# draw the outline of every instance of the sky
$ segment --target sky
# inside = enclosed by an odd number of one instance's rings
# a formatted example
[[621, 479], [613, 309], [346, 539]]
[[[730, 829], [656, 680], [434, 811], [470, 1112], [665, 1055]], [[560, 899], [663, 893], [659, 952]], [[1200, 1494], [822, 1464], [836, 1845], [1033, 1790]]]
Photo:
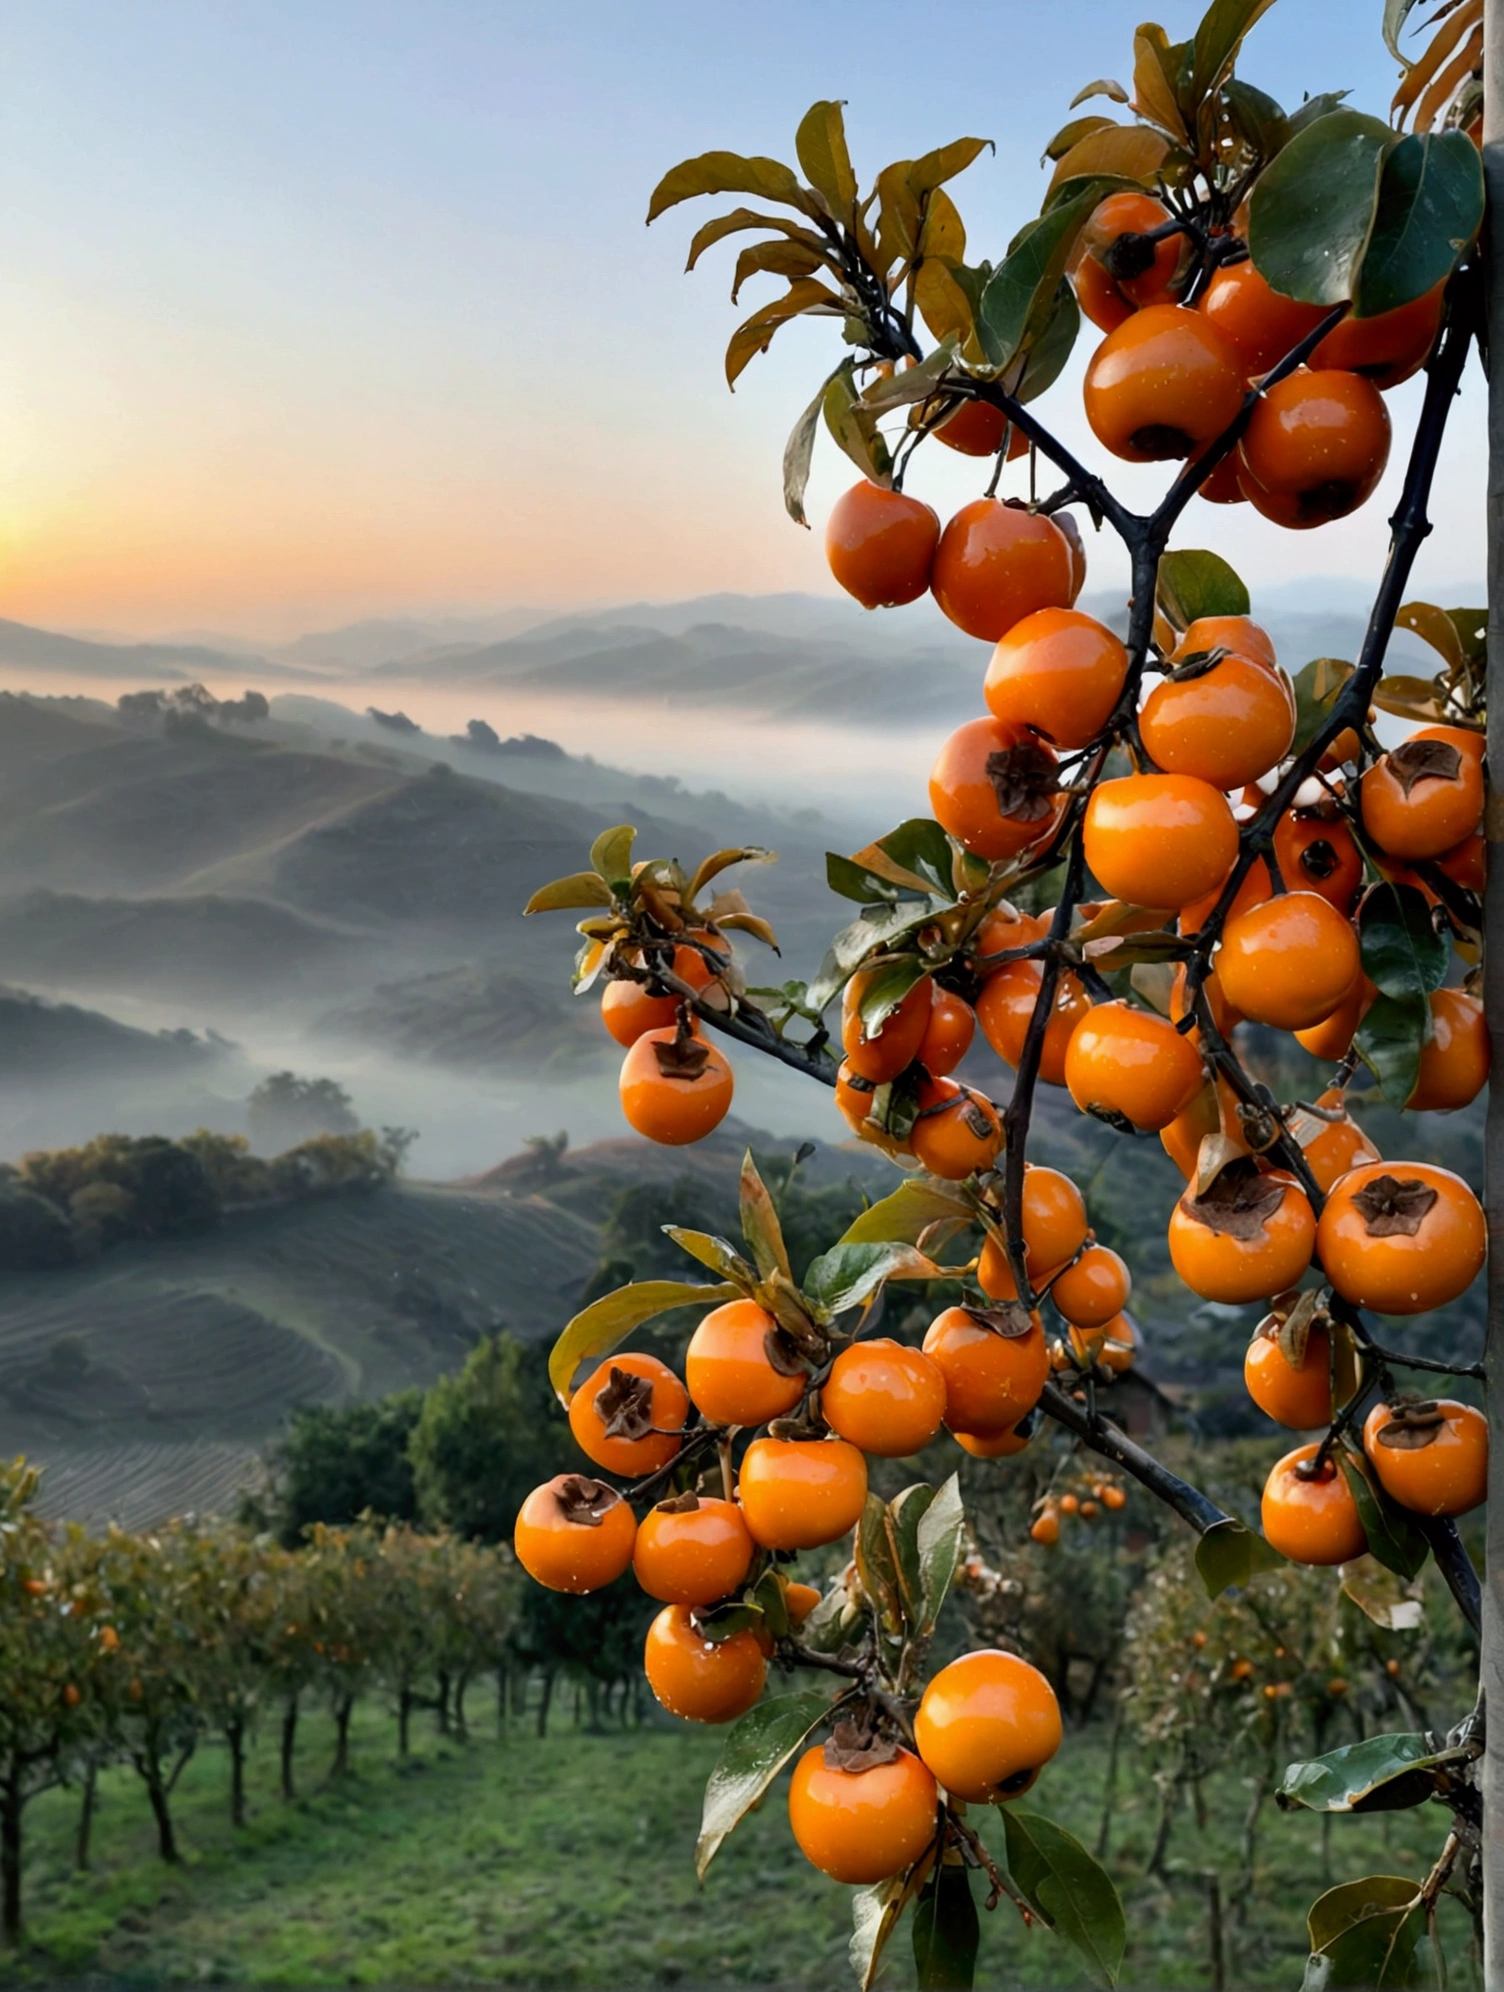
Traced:
[[[779, 466], [785, 434], [840, 349], [829, 322], [791, 326], [728, 394], [721, 353], [740, 315], [782, 286], [765, 278], [728, 304], [732, 244], [683, 274], [687, 237], [715, 208], [702, 200], [643, 227], [649, 192], [667, 166], [710, 147], [791, 157], [794, 126], [816, 97], [843, 98], [859, 174], [970, 133], [997, 144], [955, 187], [975, 256], [998, 253], [1042, 197], [1039, 154], [1083, 82], [1131, 72], [1131, 39], [1145, 0], [951, 0], [943, 11], [882, 0], [765, 0], [756, 10], [691, 0], [557, 0], [547, 9], [506, 0], [131, 0], [1, 7], [5, 277], [0, 297], [0, 616], [54, 627], [144, 633], [211, 628], [267, 639], [364, 617], [684, 598], [712, 591], [829, 590], [818, 529], [851, 469], [828, 444], [817, 456], [807, 534], [783, 515]], [[1242, 73], [1286, 103], [1335, 86], [1382, 114], [1395, 76], [1379, 35], [1380, 0], [1282, 0], [1249, 37]], [[1418, 385], [1390, 396], [1397, 440], [1388, 482], [1358, 516], [1315, 533], [1285, 533], [1241, 508], [1192, 507], [1182, 542], [1217, 546], [1258, 586], [1374, 574]], [[1483, 570], [1483, 384], [1474, 370], [1449, 438], [1420, 579], [1434, 595], [1475, 585]], [[944, 514], [977, 493], [986, 472], [931, 445], [909, 485]], [[1079, 412], [1089, 335], [1045, 405], [1072, 446], [1102, 461]], [[1128, 498], [1150, 501], [1164, 473], [1109, 466]], [[1117, 583], [1122, 564], [1105, 541], [1091, 545], [1092, 587]], [[1201, 8], [1170, 0], [1159, 9], [1172, 36], [1189, 32]]]

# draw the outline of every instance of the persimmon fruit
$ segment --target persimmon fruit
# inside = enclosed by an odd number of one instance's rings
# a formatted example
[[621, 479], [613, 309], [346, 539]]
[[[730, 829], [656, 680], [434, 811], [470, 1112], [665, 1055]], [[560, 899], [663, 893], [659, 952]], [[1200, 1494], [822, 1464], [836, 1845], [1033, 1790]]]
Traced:
[[1107, 894], [1134, 905], [1176, 911], [1213, 890], [1230, 872], [1238, 854], [1238, 829], [1225, 797], [1208, 783], [1184, 774], [1139, 774], [1104, 781], [1095, 788], [1084, 811], [1082, 832], [1086, 862]]
[[859, 1076], [879, 1084], [894, 1079], [910, 1065], [918, 1055], [931, 1019], [934, 985], [927, 975], [913, 985], [871, 1031], [862, 1018], [861, 1006], [882, 971], [859, 971], [848, 980], [843, 994], [841, 1035], [846, 1064]]
[[719, 1125], [730, 1109], [734, 1091], [733, 1071], [723, 1053], [696, 1030], [687, 1033], [682, 1026], [645, 1031], [628, 1050], [620, 1072], [619, 1090], [624, 1116], [636, 1132], [660, 1145], [681, 1146], [697, 1142]]
[[560, 1474], [531, 1492], [524, 1501], [514, 1524], [513, 1545], [519, 1563], [535, 1581], [552, 1590], [580, 1595], [599, 1590], [622, 1575], [632, 1562], [637, 1525], [631, 1508], [613, 1488], [580, 1474]]
[[1122, 1000], [1095, 1005], [1080, 1021], [1070, 1038], [1065, 1057], [1065, 1084], [1077, 1106], [1084, 1111], [1125, 1119], [1136, 1128], [1157, 1132], [1172, 1123], [1203, 1085], [1202, 1059], [1192, 1043], [1169, 1020]]
[[1317, 1227], [1316, 1247], [1323, 1269], [1335, 1290], [1353, 1305], [1392, 1315], [1420, 1314], [1445, 1305], [1465, 1291], [1480, 1270], [1487, 1252], [1483, 1210], [1463, 1178], [1435, 1165], [1409, 1162], [1379, 1162], [1353, 1168], [1334, 1185]]
[[1121, 1313], [1131, 1292], [1131, 1276], [1121, 1256], [1101, 1244], [1091, 1244], [1052, 1283], [1048, 1292], [1057, 1310], [1070, 1325], [1088, 1330], [1103, 1327]]
[[755, 1541], [772, 1550], [798, 1550], [818, 1547], [844, 1536], [859, 1518], [866, 1498], [867, 1472], [862, 1452], [842, 1439], [796, 1440], [759, 1437], [747, 1448], [738, 1477], [738, 1492], [745, 1521]]
[[1214, 964], [1226, 998], [1246, 1019], [1285, 1030], [1306, 1029], [1331, 1015], [1359, 982], [1361, 959], [1358, 938], [1351, 921], [1317, 893], [1295, 890], [1261, 903], [1227, 923]]
[[644, 1669], [648, 1683], [660, 1705], [681, 1719], [708, 1724], [727, 1723], [747, 1711], [758, 1699], [766, 1678], [767, 1660], [753, 1632], [743, 1630], [717, 1642], [706, 1640], [686, 1606], [669, 1604], [653, 1619], [644, 1646]]
[[1301, 1363], [1297, 1367], [1286, 1356], [1278, 1338], [1276, 1323], [1263, 1324], [1250, 1342], [1244, 1360], [1244, 1381], [1251, 1400], [1273, 1421], [1290, 1429], [1308, 1430], [1329, 1425], [1333, 1411], [1331, 1390], [1329, 1337], [1323, 1328], [1313, 1327], [1308, 1333]]
[[938, 1432], [946, 1409], [945, 1379], [936, 1364], [921, 1351], [887, 1338], [874, 1338], [853, 1344], [837, 1354], [820, 1394], [821, 1414], [834, 1432], [866, 1454], [904, 1459], [920, 1452]]
[[1491, 1056], [1491, 1041], [1482, 1002], [1461, 990], [1444, 986], [1430, 994], [1431, 1037], [1422, 1048], [1416, 1082], [1406, 1104], [1411, 1110], [1456, 1111], [1474, 1100], [1487, 1082]]
[[787, 1802], [794, 1839], [810, 1863], [835, 1880], [851, 1885], [869, 1886], [911, 1867], [928, 1848], [937, 1830], [938, 1792], [932, 1775], [915, 1754], [896, 1747], [889, 1761], [850, 1770], [831, 1765], [824, 1746], [814, 1745], [803, 1753], [794, 1769]]
[[1063, 749], [1086, 747], [1107, 723], [1122, 693], [1128, 666], [1127, 651], [1115, 633], [1091, 616], [1067, 607], [1041, 609], [1012, 626], [997, 643], [984, 681], [984, 696], [994, 716], [1008, 724], [1030, 728]]
[[923, 1340], [924, 1351], [941, 1371], [946, 1391], [945, 1423], [949, 1429], [985, 1436], [1014, 1428], [1035, 1406], [1049, 1374], [1048, 1348], [1037, 1315], [1025, 1315], [1015, 1307], [1016, 1321], [1010, 1316], [1008, 1325], [1022, 1331], [1004, 1334], [968, 1309], [952, 1306], [934, 1318]]
[[776, 1318], [752, 1299], [740, 1299], [723, 1304], [705, 1315], [693, 1332], [685, 1354], [685, 1383], [690, 1400], [709, 1423], [755, 1427], [788, 1414], [799, 1404], [809, 1379], [807, 1372], [782, 1358]]
[[1355, 372], [1300, 370], [1270, 388], [1260, 399], [1239, 447], [1242, 487], [1256, 510], [1276, 523], [1301, 530], [1316, 527], [1352, 513], [1372, 495], [1387, 465], [1391, 433], [1389, 415], [1375, 386]]
[[1174, 304], [1155, 304], [1140, 310], [1108, 334], [1088, 365], [1084, 388], [1085, 412], [1095, 436], [1113, 454], [1133, 463], [1194, 457], [1228, 427], [1242, 406], [1245, 388], [1237, 358], [1210, 321], [1199, 313]]
[[931, 809], [942, 826], [971, 852], [992, 862], [1010, 859], [1051, 833], [1062, 809], [1054, 754], [1048, 745], [1023, 728], [987, 716], [963, 723], [943, 744], [930, 772], [929, 789]]
[[1374, 1405], [1363, 1426], [1363, 1449], [1385, 1491], [1407, 1509], [1432, 1517], [1456, 1517], [1479, 1507], [1487, 1497], [1489, 1434], [1487, 1420], [1479, 1410], [1449, 1398]]
[[629, 1351], [610, 1356], [571, 1394], [567, 1418], [576, 1444], [596, 1466], [628, 1477], [658, 1471], [676, 1456], [682, 1444], [682, 1429], [689, 1411], [689, 1398], [681, 1381], [665, 1363], [649, 1353]]
[[1168, 1236], [1172, 1265], [1183, 1282], [1203, 1299], [1236, 1305], [1264, 1299], [1296, 1285], [1309, 1266], [1316, 1237], [1316, 1222], [1309, 1200], [1293, 1179], [1273, 1173], [1260, 1175], [1249, 1161], [1234, 1161], [1199, 1196], [1189, 1187], [1172, 1211]]
[[941, 526], [932, 507], [904, 494], [863, 481], [851, 487], [833, 507], [826, 527], [826, 553], [831, 572], [838, 584], [867, 608], [902, 606], [919, 598], [928, 590]]
[[1483, 811], [1484, 783], [1481, 761], [1468, 749], [1471, 737], [1462, 729], [1430, 727], [1417, 730], [1401, 745], [1380, 758], [1364, 774], [1360, 788], [1360, 805], [1365, 829], [1385, 853], [1404, 861], [1441, 857], [1477, 830]]
[[915, 1740], [921, 1758], [947, 1793], [968, 1803], [987, 1804], [1018, 1797], [1029, 1789], [1060, 1746], [1063, 1730], [1057, 1697], [1045, 1676], [1018, 1655], [995, 1648], [966, 1653], [940, 1670], [927, 1684], [914, 1719]]
[[1318, 1471], [1308, 1476], [1298, 1470], [1314, 1461], [1320, 1445], [1313, 1442], [1290, 1451], [1273, 1468], [1262, 1491], [1261, 1514], [1264, 1536], [1272, 1547], [1291, 1561], [1305, 1565], [1326, 1566], [1351, 1561], [1367, 1552], [1367, 1539], [1355, 1500], [1340, 1464], [1328, 1457]]
[[1192, 775], [1223, 791], [1239, 789], [1272, 770], [1288, 754], [1295, 728], [1295, 705], [1283, 680], [1262, 663], [1228, 655], [1194, 678], [1166, 678], [1152, 689], [1140, 712], [1140, 734], [1149, 757], [1166, 773]]
[[1074, 574], [1071, 547], [1047, 515], [996, 499], [982, 498], [963, 506], [945, 526], [933, 559], [930, 589], [944, 615], [970, 636], [995, 642], [1022, 619], [1045, 607], [1067, 608], [1072, 598]]
[[[1017, 1068], [1042, 982], [1042, 964], [1032, 959], [1008, 963], [986, 978], [975, 1005], [978, 1023], [990, 1047], [1008, 1063]], [[1050, 1084], [1064, 1084], [1066, 1054], [1072, 1034], [1092, 1005], [1080, 980], [1068, 970], [1058, 976], [1050, 1013], [1045, 1027], [1039, 1071], [1040, 1078]]]
[[929, 1173], [946, 1180], [960, 1181], [993, 1165], [1004, 1139], [1001, 1119], [996, 1109], [984, 1095], [951, 1079], [925, 1077], [918, 1086], [918, 1113], [909, 1135], [913, 1156]]
[[692, 1493], [668, 1500], [649, 1510], [638, 1527], [632, 1562], [638, 1583], [647, 1594], [661, 1602], [686, 1606], [707, 1606], [727, 1596], [745, 1580], [756, 1549], [737, 1504], [720, 1498], [697, 1497]]

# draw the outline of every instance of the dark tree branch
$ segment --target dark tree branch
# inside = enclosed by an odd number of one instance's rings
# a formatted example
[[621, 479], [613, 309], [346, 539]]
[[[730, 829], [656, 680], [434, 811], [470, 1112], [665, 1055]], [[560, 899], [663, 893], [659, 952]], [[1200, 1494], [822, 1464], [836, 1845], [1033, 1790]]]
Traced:
[[1121, 1467], [1180, 1515], [1199, 1535], [1232, 1519], [1202, 1492], [1179, 1478], [1108, 1420], [1095, 1415], [1054, 1382], [1046, 1382], [1039, 1407], [1097, 1453]]

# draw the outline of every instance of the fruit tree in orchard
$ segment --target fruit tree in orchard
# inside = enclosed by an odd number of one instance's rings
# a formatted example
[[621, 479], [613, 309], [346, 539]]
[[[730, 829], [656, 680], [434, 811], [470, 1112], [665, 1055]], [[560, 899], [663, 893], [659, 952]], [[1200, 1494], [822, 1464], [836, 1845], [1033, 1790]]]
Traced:
[[[551, 1371], [576, 1439], [602, 1476], [563, 1475], [529, 1497], [515, 1547], [538, 1582], [583, 1593], [631, 1570], [663, 1608], [647, 1637], [646, 1675], [666, 1709], [732, 1727], [706, 1795], [700, 1866], [787, 1765], [789, 1828], [812, 1863], [855, 1890], [852, 1959], [864, 1984], [908, 1908], [921, 1985], [969, 1983], [979, 1934], [972, 1880], [1077, 1946], [1092, 1977], [1114, 1981], [1127, 1939], [1112, 1880], [1032, 1797], [1062, 1735], [1053, 1690], [1026, 1660], [1002, 1649], [929, 1657], [966, 1537], [957, 1477], [882, 1500], [868, 1488], [868, 1461], [910, 1458], [946, 1432], [972, 1458], [1058, 1457], [1029, 1531], [1042, 1554], [1077, 1519], [1121, 1510], [1130, 1482], [1166, 1503], [1198, 1536], [1197, 1565], [1212, 1597], [1285, 1560], [1339, 1568], [1366, 1553], [1409, 1578], [1431, 1557], [1475, 1630], [1480, 1587], [1455, 1522], [1484, 1498], [1488, 1430], [1471, 1404], [1423, 1389], [1447, 1364], [1390, 1350], [1370, 1315], [1421, 1317], [1458, 1299], [1483, 1267], [1486, 1229], [1474, 1188], [1442, 1167], [1377, 1151], [1347, 1105], [1356, 1088], [1421, 1114], [1466, 1106], [1486, 1083], [1489, 1050], [1480, 997], [1485, 615], [1406, 600], [1446, 418], [1482, 323], [1481, 0], [1452, 0], [1405, 58], [1406, 0], [1388, 0], [1383, 29], [1404, 70], [1389, 124], [1325, 92], [1288, 111], [1235, 73], [1243, 39], [1272, 0], [1216, 0], [1187, 41], [1139, 28], [1130, 84], [1090, 83], [1046, 148], [1044, 204], [995, 261], [976, 255], [950, 188], [987, 148], [969, 137], [857, 181], [837, 103], [813, 105], [795, 135], [798, 165], [714, 151], [672, 169], [653, 193], [648, 219], [699, 195], [746, 200], [700, 226], [688, 259], [742, 236], [734, 281], [785, 280], [730, 338], [728, 382], [796, 316], [827, 318], [843, 352], [795, 425], [783, 457], [784, 504], [800, 524], [813, 445], [823, 430], [861, 473], [827, 518], [825, 552], [835, 581], [869, 609], [895, 611], [925, 595], [979, 643], [977, 714], [936, 745], [925, 813], [827, 865], [830, 887], [856, 906], [812, 982], [750, 987], [738, 945], [775, 938], [725, 872], [769, 854], [728, 849], [698, 864], [636, 857], [630, 828], [604, 833], [585, 871], [542, 888], [528, 910], [580, 910], [577, 989], [600, 986], [628, 1123], [655, 1142], [693, 1143], [725, 1118], [742, 1048], [777, 1058], [833, 1090], [830, 1123], [893, 1158], [899, 1181], [795, 1278], [773, 1199], [748, 1158], [741, 1181], [743, 1243], [671, 1228], [701, 1278], [639, 1282], [593, 1302], [559, 1336]], [[1158, 1140], [1185, 1180], [1163, 1224], [1175, 1273], [1202, 1300], [1262, 1311], [1245, 1363], [1249, 1393], [1290, 1447], [1270, 1468], [1257, 1531], [1165, 1468], [1113, 1421], [1113, 1387], [1139, 1351], [1128, 1265], [1098, 1240], [1080, 1188], [1028, 1154], [1040, 1086], [1132, 1139]], [[1451, 1813], [1430, 1875], [1339, 1887], [1312, 1909], [1311, 1948], [1340, 1984], [1408, 1967], [1444, 1891], [1481, 1915], [1479, 1715], [1459, 1707], [1447, 1736], [1375, 1738], [1289, 1770], [1285, 1801], [1326, 1810], [1440, 1798]], [[1284, 669], [1235, 570], [1193, 543], [1201, 505], [1246, 505], [1288, 531], [1313, 531], [1369, 502], [1394, 454], [1403, 466], [1388, 555], [1360, 654]], [[1167, 466], [1160, 503], [1140, 514], [1058, 440], [1040, 409], [1085, 331], [1084, 415], [1104, 458]], [[1248, 1028], [1290, 1035], [1329, 1071], [1309, 1100], [1281, 1100], [1250, 1063]], [[1078, 609], [1094, 537], [1107, 529], [1127, 548], [1132, 586], [1118, 628]], [[920, 496], [928, 444], [976, 459], [978, 494], [945, 522]], [[876, 1333], [889, 1284], [938, 1288], [922, 1347]], [[695, 1310], [679, 1368], [622, 1346], [646, 1322]], [[1385, 676], [1386, 644], [1400, 624], [1438, 653], [1434, 677]], [[1395, 422], [1390, 390], [1420, 374], [1414, 421]]]

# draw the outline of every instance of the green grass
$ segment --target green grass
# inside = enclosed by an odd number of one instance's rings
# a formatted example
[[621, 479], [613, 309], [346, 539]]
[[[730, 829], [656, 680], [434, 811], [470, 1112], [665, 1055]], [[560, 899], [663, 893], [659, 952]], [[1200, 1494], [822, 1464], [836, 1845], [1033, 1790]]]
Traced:
[[[848, 1892], [810, 1871], [791, 1843], [780, 1793], [743, 1824], [699, 1891], [691, 1866], [701, 1784], [718, 1748], [715, 1734], [668, 1727], [589, 1735], [569, 1727], [567, 1707], [547, 1742], [525, 1733], [442, 1744], [424, 1732], [408, 1765], [395, 1763], [392, 1725], [374, 1704], [357, 1715], [353, 1776], [337, 1786], [322, 1782], [332, 1740], [326, 1722], [307, 1719], [299, 1757], [306, 1795], [290, 1806], [276, 1798], [274, 1752], [267, 1737], [251, 1759], [251, 1823], [237, 1835], [227, 1823], [224, 1754], [206, 1745], [186, 1769], [176, 1797], [184, 1860], [175, 1870], [157, 1860], [142, 1786], [126, 1769], [103, 1776], [91, 1874], [70, 1871], [76, 1795], [49, 1793], [28, 1813], [28, 1946], [0, 1968], [0, 1981], [104, 1976], [116, 1984], [294, 1985], [471, 1983], [631, 1992], [659, 1986], [833, 1988], [847, 1983]], [[1125, 1898], [1131, 1937], [1123, 1984], [1170, 1988], [1208, 1985], [1204, 1869], [1217, 1868], [1235, 1927], [1230, 1986], [1287, 1988], [1300, 1980], [1306, 1907], [1323, 1886], [1317, 1821], [1268, 1813], [1261, 1826], [1253, 1891], [1243, 1900], [1236, 1844], [1247, 1792], [1232, 1775], [1210, 1784], [1208, 1830], [1198, 1832], [1187, 1806], [1171, 1839], [1169, 1883], [1142, 1875], [1159, 1810], [1147, 1765], [1125, 1753], [1108, 1860]], [[1333, 1880], [1380, 1872], [1422, 1875], [1445, 1833], [1445, 1815], [1430, 1807], [1416, 1813], [1333, 1822]], [[1070, 1951], [1045, 1931], [1026, 1932], [1007, 1903], [984, 1921], [980, 1987], [1065, 1988], [1083, 1983]], [[1100, 1819], [1106, 1739], [1097, 1731], [1071, 1738], [1029, 1802], [1092, 1842]], [[914, 1982], [906, 1926], [893, 1944], [884, 1983], [896, 1992]], [[1464, 1917], [1453, 1910], [1453, 1986], [1469, 1985]]]

